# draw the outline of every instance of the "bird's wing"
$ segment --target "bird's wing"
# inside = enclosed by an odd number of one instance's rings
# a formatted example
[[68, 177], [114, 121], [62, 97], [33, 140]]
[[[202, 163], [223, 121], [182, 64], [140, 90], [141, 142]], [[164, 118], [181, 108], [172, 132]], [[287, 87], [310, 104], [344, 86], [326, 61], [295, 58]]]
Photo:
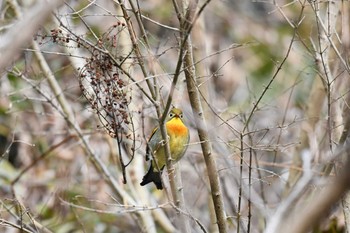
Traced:
[[[147, 143], [146, 150], [146, 161], [151, 160], [149, 159], [153, 159], [152, 153], [157, 150], [158, 150], [159, 146], [159, 143], [154, 143], [153, 140], [155, 139], [153, 138], [155, 134], [159, 128], [160, 127], [155, 127], [152, 132], [152, 133], [149, 138]], [[152, 151], [152, 146], [154, 146], [156, 144], [156, 148], [155, 149], [154, 147]]]

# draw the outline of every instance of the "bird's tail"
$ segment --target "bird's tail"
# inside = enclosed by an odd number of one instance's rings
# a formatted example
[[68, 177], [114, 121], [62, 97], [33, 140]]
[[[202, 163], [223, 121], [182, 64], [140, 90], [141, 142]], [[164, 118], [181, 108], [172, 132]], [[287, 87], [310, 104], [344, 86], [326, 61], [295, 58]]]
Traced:
[[143, 186], [151, 182], [154, 182], [155, 186], [156, 184], [157, 189], [163, 189], [162, 183], [161, 180], [161, 174], [162, 168], [161, 171], [154, 171], [153, 168], [152, 161], [150, 167], [150, 168], [147, 173], [143, 178], [142, 183], [141, 181], [140, 185]]

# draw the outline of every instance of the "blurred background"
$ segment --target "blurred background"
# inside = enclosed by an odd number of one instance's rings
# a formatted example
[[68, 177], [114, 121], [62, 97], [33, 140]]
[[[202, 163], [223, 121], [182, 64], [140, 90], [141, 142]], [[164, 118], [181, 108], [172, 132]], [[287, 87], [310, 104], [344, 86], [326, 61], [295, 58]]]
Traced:
[[[164, 108], [178, 64], [182, 27], [179, 23], [173, 1], [146, 0], [142, 1], [56, 1], [56, 5], [44, 12], [45, 1], [36, 0], [25, 2], [13, 0], [0, 2], [0, 37], [3, 45], [0, 49], [0, 199], [0, 232], [182, 232], [179, 214], [188, 217], [192, 232], [218, 232], [208, 179], [208, 175], [187, 90], [182, 66], [171, 104], [182, 109], [191, 134], [190, 144], [184, 158], [175, 166], [181, 173], [185, 208], [178, 212], [171, 200], [167, 172], [163, 174], [166, 190], [156, 190], [153, 184], [141, 187], [140, 183], [149, 166], [144, 157], [147, 139], [158, 122], [155, 103]], [[227, 223], [228, 232], [263, 232], [281, 204], [290, 197], [297, 184], [302, 185], [302, 190], [293, 201], [292, 207], [297, 210], [326, 184], [324, 177], [333, 177], [343, 164], [337, 149], [346, 142], [348, 125], [349, 61], [349, 1], [239, 1], [231, 0], [207, 1], [199, 0], [195, 20], [192, 25], [191, 40], [197, 87], [200, 94], [211, 145], [219, 176]], [[313, 232], [344, 232], [344, 205], [334, 204], [325, 220], [314, 228]], [[114, 125], [108, 114], [113, 110], [107, 110], [108, 101], [124, 109], [125, 117], [117, 117], [118, 123]], [[116, 85], [118, 96], [110, 95], [106, 80], [112, 76], [121, 81]], [[309, 177], [308, 183], [299, 184], [300, 178], [306, 176], [305, 168]], [[94, 80], [105, 80], [103, 84], [93, 85]], [[40, 22], [29, 20], [46, 15]], [[152, 89], [158, 93], [158, 99], [153, 98]], [[108, 67], [107, 75], [101, 67]], [[16, 45], [18, 39], [26, 40]], [[178, 1], [179, 6], [186, 3]]]

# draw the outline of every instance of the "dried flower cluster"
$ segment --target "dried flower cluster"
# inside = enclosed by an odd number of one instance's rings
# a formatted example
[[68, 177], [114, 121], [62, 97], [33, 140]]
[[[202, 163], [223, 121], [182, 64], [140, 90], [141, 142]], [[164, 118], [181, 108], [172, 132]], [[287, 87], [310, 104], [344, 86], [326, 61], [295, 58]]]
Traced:
[[[90, 104], [92, 108], [98, 116], [103, 128], [106, 129], [110, 136], [115, 138], [118, 137], [119, 142], [124, 136], [128, 138], [127, 128], [130, 123], [130, 119], [128, 107], [131, 100], [131, 95], [129, 95], [130, 89], [127, 88], [127, 84], [122, 75], [123, 73], [120, 69], [120, 64], [117, 64], [118, 61], [111, 56], [110, 49], [117, 48], [117, 40], [118, 36], [113, 30], [119, 26], [124, 27], [125, 26], [121, 23], [114, 25], [98, 40], [96, 45], [91, 49], [92, 56], [86, 60], [86, 64], [80, 71], [79, 79], [81, 91]], [[116, 33], [120, 32], [118, 29]]]
[[130, 91], [127, 87], [126, 82], [122, 77], [121, 64], [126, 58], [117, 58], [112, 56], [118, 54], [118, 41], [120, 34], [125, 28], [125, 23], [118, 22], [113, 25], [93, 43], [87, 40], [84, 36], [80, 36], [72, 33], [68, 30], [64, 28], [51, 29], [49, 35], [36, 35], [41, 39], [40, 44], [46, 43], [50, 41], [65, 47], [84, 49], [92, 56], [85, 58], [85, 65], [80, 69], [79, 78], [80, 88], [94, 111], [98, 117], [102, 127], [114, 138], [118, 138], [119, 143], [123, 137], [129, 138], [131, 136], [127, 132], [129, 127], [128, 126], [131, 122], [128, 109], [131, 99]]
[[102, 125], [112, 137], [116, 137], [118, 132], [120, 133], [124, 132], [126, 126], [130, 124], [128, 106], [132, 98], [127, 93], [127, 89], [125, 83], [121, 78], [117, 67], [109, 57], [102, 54], [97, 55], [96, 55], [89, 60], [81, 71], [79, 78], [81, 90], [93, 109], [97, 114]]
[[[72, 34], [68, 33], [64, 33], [64, 31], [60, 28], [54, 28], [56, 29], [51, 29], [49, 35], [45, 33], [39, 33], [35, 35], [34, 40], [38, 40], [39, 45], [41, 45], [45, 44], [49, 42], [52, 42], [61, 46], [69, 47], [74, 48], [80, 48], [84, 43], [79, 36]], [[71, 42], [76, 42], [73, 44], [69, 42]]]

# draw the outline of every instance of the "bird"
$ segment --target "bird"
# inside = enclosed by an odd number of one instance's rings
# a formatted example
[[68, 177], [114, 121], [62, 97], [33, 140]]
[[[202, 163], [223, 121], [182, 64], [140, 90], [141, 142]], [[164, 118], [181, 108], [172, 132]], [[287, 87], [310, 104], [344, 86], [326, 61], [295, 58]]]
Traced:
[[[140, 185], [143, 186], [149, 183], [153, 182], [159, 190], [163, 189], [161, 178], [162, 172], [166, 164], [166, 156], [163, 139], [159, 127], [156, 127], [152, 132], [147, 144], [146, 151], [146, 161], [150, 160], [150, 167], [148, 171], [145, 176], [144, 176]], [[188, 148], [188, 144], [190, 139], [190, 135], [188, 127], [184, 124], [183, 117], [183, 113], [181, 109], [177, 108], [172, 108], [167, 117], [165, 125], [167, 130], [168, 137], [168, 141], [170, 146], [171, 157], [174, 163], [178, 162], [183, 156]]]

